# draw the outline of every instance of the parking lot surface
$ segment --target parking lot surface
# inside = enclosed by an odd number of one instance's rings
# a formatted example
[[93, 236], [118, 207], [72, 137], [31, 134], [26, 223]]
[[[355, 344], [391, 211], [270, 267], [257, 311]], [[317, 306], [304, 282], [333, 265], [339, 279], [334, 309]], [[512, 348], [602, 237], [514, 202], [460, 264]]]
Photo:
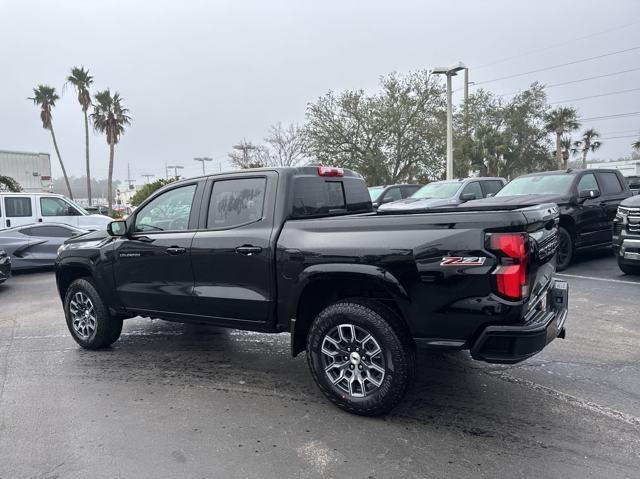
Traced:
[[472, 361], [467, 353], [420, 353], [417, 382], [405, 401], [388, 417], [373, 419], [345, 414], [324, 400], [308, 373], [304, 354], [290, 358], [288, 336], [229, 331], [135, 318], [126, 322], [121, 339], [109, 350], [92, 352], [80, 349], [68, 334], [52, 271], [16, 275], [0, 288], [0, 478], [191, 478], [230, 477], [267, 478], [348, 477], [358, 478], [461, 477], [637, 478], [640, 467], [640, 279], [621, 275], [609, 253], [582, 258], [562, 275], [571, 287], [567, 339], [555, 341], [539, 355], [516, 366], [489, 365]]

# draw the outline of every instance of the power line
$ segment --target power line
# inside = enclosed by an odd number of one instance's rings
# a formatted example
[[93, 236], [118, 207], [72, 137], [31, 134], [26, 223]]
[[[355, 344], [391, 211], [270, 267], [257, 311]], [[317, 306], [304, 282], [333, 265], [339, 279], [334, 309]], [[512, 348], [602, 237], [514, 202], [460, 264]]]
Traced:
[[[635, 68], [606, 74], [583, 78], [574, 80], [551, 84], [543, 84], [544, 88], [546, 89], [578, 83], [591, 80], [609, 77], [619, 75], [636, 71], [640, 71], [640, 66], [639, 68]], [[511, 92], [498, 95], [500, 97], [513, 95], [518, 94], [522, 92], [522, 90], [518, 90], [520, 91]]]
[[523, 57], [535, 53], [545, 51], [578, 41], [590, 38], [622, 29], [640, 23], [640, 20], [621, 25], [597, 32], [568, 40], [528, 51], [500, 59], [478, 66], [472, 66], [473, 71], [481, 69], [511, 60]]
[[633, 116], [640, 115], [640, 111], [634, 111], [636, 112], [631, 112], [616, 114], [600, 116], [592, 117], [588, 117], [580, 118], [581, 121], [601, 120], [605, 120]]
[[636, 46], [629, 48], [615, 51], [582, 59], [537, 69], [519, 73], [484, 81], [476, 82], [472, 86], [476, 86], [497, 81], [525, 76], [531, 74], [577, 64], [594, 60], [610, 56], [640, 49], [640, 46]]
[[550, 105], [562, 103], [566, 103], [585, 100], [588, 99], [603, 97], [620, 94], [627, 93], [640, 90], [640, 86], [639, 88], [628, 89], [605, 93], [576, 98], [557, 101], [551, 102], [549, 103]]
[[604, 140], [622, 139], [624, 138], [638, 138], [639, 135], [635, 134], [637, 135], [626, 135], [620, 136], [606, 137], [602, 137], [599, 139]]

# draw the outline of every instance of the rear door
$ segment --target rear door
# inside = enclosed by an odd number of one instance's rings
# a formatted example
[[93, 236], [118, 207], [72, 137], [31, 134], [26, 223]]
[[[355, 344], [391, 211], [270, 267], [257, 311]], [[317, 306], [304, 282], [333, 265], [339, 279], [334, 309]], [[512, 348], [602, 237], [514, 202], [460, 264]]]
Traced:
[[38, 202], [37, 207], [38, 211], [37, 220], [39, 222], [51, 222], [67, 224], [75, 226], [79, 226], [79, 217], [84, 215], [75, 206], [60, 197], [54, 196], [40, 196], [36, 198]]
[[34, 198], [32, 195], [12, 195], [8, 194], [3, 197], [4, 216], [3, 220], [4, 222], [3, 227], [6, 228], [29, 224], [34, 222], [35, 209], [33, 204]]
[[198, 315], [209, 317], [212, 322], [228, 325], [250, 324], [254, 327], [260, 327], [271, 319], [274, 306], [275, 291], [274, 252], [272, 246], [276, 192], [278, 177], [276, 172], [264, 172], [253, 175], [238, 177], [217, 177], [211, 180], [203, 200], [203, 214], [201, 218], [201, 229], [195, 235], [192, 248], [192, 259], [194, 271], [196, 306]]
[[199, 195], [204, 187], [204, 181], [185, 184], [183, 183], [165, 191], [137, 210], [129, 225], [129, 235], [114, 240], [114, 275], [117, 292], [124, 306], [132, 310], [142, 312], [155, 312], [178, 316], [194, 315], [193, 276], [191, 257], [191, 248], [197, 225]]

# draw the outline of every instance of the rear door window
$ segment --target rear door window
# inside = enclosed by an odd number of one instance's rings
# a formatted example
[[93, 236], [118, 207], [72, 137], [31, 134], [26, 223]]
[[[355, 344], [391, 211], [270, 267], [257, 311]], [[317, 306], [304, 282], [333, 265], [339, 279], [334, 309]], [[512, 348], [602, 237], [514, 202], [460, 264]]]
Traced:
[[31, 198], [27, 197], [5, 197], [4, 201], [6, 217], [12, 218], [21, 217], [28, 217], [32, 216], [32, 207]]
[[601, 181], [603, 192], [601, 192], [605, 195], [617, 195], [623, 192], [623, 188], [616, 173], [610, 172], [599, 172], [598, 175]]
[[[208, 210], [207, 229], [218, 229], [231, 228], [257, 221], [262, 218], [266, 186], [266, 178], [243, 178], [239, 179], [221, 180], [214, 183]], [[338, 202], [335, 194], [329, 196], [330, 200]], [[344, 202], [343, 196], [340, 201]]]
[[492, 195], [493, 197], [503, 187], [503, 183], [498, 180], [483, 180], [482, 184], [484, 191], [484, 196]]

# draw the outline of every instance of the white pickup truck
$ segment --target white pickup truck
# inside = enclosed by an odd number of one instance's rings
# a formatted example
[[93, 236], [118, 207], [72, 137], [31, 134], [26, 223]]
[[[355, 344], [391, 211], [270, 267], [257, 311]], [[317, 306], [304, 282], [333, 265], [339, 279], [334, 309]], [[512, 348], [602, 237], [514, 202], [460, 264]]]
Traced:
[[16, 193], [0, 192], [0, 230], [11, 227], [40, 222], [48, 222], [63, 223], [90, 230], [105, 230], [106, 226], [112, 219], [107, 216], [95, 214], [90, 214], [77, 204], [62, 195], [46, 193]]

